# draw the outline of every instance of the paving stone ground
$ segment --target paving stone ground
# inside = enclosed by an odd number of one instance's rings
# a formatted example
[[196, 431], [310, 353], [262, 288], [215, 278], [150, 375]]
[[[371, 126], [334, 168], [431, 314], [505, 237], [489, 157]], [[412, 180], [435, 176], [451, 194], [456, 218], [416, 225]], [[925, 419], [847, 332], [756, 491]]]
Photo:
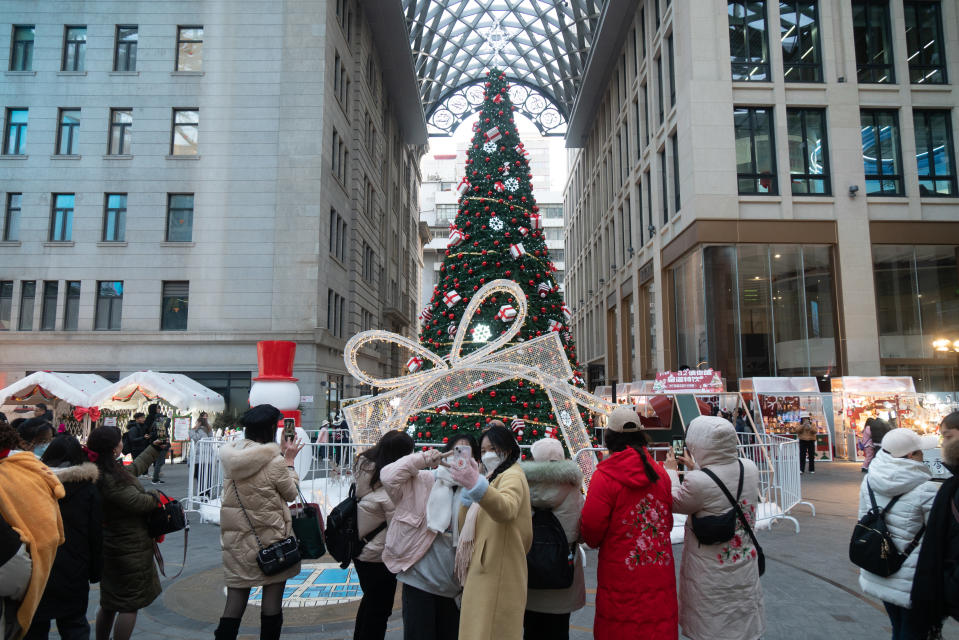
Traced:
[[[856, 570], [847, 560], [848, 539], [854, 525], [861, 477], [857, 463], [820, 463], [816, 474], [803, 476], [803, 497], [816, 505], [815, 517], [802, 505], [793, 510], [802, 530], [797, 534], [791, 522], [784, 521], [757, 533], [767, 555], [767, 572], [762, 579], [767, 622], [766, 639], [839, 640], [875, 640], [892, 635], [882, 604], [860, 593]], [[225, 600], [220, 563], [219, 529], [215, 525], [194, 523], [191, 528], [187, 564], [182, 576], [174, 581], [164, 581], [164, 594], [140, 614], [134, 637], [138, 640], [211, 639]], [[329, 640], [351, 638], [357, 604], [348, 602], [324, 607], [285, 608], [284, 639]], [[596, 582], [596, 551], [587, 552], [587, 606], [572, 615], [570, 638], [580, 640], [592, 637]], [[166, 465], [164, 492], [177, 497], [186, 495], [187, 475], [186, 465]], [[170, 575], [179, 569], [183, 534], [174, 534], [162, 545]], [[258, 638], [258, 608], [250, 606], [239, 636], [245, 640]], [[402, 640], [402, 623], [398, 596], [387, 634], [389, 640]], [[91, 590], [89, 620], [93, 620], [100, 595], [96, 586]], [[951, 621], [943, 633], [944, 638], [959, 638], [959, 625]], [[679, 565], [681, 546], [673, 548]]]

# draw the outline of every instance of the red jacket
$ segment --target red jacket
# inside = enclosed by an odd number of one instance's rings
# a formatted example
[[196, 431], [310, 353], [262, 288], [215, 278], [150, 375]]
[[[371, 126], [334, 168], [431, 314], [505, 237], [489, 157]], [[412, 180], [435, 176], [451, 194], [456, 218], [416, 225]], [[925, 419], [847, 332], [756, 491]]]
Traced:
[[591, 480], [581, 519], [582, 538], [590, 547], [599, 548], [598, 580], [594, 634], [597, 639], [643, 638], [647, 640], [675, 640], [678, 636], [678, 613], [674, 564], [670, 535], [673, 524], [671, 482], [665, 470], [653, 461], [659, 480], [653, 484], [647, 477], [640, 454], [629, 447], [600, 462]]

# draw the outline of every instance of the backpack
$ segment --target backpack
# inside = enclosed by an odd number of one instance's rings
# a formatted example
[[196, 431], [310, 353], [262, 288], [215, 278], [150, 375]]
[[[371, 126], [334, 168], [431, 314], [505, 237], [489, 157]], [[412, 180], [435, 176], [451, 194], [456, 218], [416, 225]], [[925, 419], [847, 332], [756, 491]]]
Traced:
[[344, 569], [349, 566], [350, 562], [357, 557], [368, 542], [385, 529], [388, 525], [385, 521], [362, 538], [358, 535], [358, 505], [359, 501], [355, 496], [355, 482], [350, 487], [348, 497], [331, 510], [327, 517], [325, 528], [326, 549], [332, 557], [340, 563], [340, 567]]
[[125, 455], [133, 453], [132, 443], [134, 435], [133, 431], [138, 427], [135, 426], [128, 426], [127, 430], [122, 434], [122, 453]]
[[576, 545], [570, 545], [561, 524], [553, 512], [547, 509], [534, 509], [532, 517], [533, 537], [532, 545], [527, 555], [528, 579], [528, 587], [535, 589], [561, 589], [571, 587], [574, 579], [574, 564]]
[[924, 524], [904, 552], [900, 553], [896, 547], [888, 530], [884, 519], [885, 515], [902, 496], [894, 496], [884, 508], [879, 508], [867, 479], [866, 485], [871, 503], [871, 509], [856, 523], [849, 547], [849, 557], [851, 562], [863, 569], [881, 577], [888, 577], [899, 571], [905, 560], [918, 544], [925, 530]]

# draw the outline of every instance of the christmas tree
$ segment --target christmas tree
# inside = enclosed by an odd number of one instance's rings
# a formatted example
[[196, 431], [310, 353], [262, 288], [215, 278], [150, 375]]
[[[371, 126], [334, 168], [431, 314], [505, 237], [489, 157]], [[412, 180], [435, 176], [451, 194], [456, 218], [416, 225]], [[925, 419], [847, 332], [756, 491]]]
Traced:
[[[466, 164], [466, 173], [459, 185], [458, 213], [450, 228], [449, 242], [440, 271], [440, 280], [420, 318], [423, 322], [419, 340], [423, 346], [441, 356], [448, 356], [463, 313], [473, 294], [483, 285], [497, 279], [510, 279], [521, 285], [530, 305], [524, 325], [510, 344], [558, 331], [566, 354], [575, 373], [572, 384], [583, 385], [568, 324], [571, 315], [552, 275], [556, 270], [549, 257], [541, 216], [533, 195], [529, 163], [515, 124], [506, 76], [496, 69], [488, 73], [482, 110], [476, 125]], [[513, 430], [521, 444], [528, 444], [543, 437], [561, 437], [545, 390], [522, 380], [511, 380], [410, 416], [409, 433], [418, 441], [444, 443], [458, 433], [467, 432], [478, 436], [490, 420], [499, 419]], [[517, 316], [514, 299], [492, 299], [484, 303], [472, 321], [461, 354], [466, 355], [503, 333]], [[408, 363], [409, 370], [414, 372], [429, 364], [414, 356]]]

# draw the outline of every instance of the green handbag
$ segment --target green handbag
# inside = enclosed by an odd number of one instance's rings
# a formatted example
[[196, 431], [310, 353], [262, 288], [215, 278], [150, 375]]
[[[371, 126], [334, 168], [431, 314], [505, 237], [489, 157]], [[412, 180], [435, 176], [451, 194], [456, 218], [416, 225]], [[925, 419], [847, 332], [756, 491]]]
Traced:
[[320, 511], [318, 503], [308, 503], [298, 487], [300, 502], [290, 506], [293, 531], [299, 545], [301, 557], [305, 559], [316, 559], [322, 557], [326, 552], [323, 535], [322, 520], [319, 515]]

